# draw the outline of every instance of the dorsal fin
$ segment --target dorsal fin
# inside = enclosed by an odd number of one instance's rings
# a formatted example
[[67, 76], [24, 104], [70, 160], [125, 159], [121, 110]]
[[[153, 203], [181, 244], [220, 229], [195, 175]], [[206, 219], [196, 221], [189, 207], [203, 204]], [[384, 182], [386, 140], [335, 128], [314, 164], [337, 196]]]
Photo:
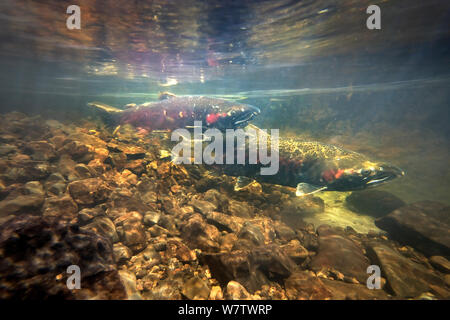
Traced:
[[160, 92], [158, 98], [158, 100], [164, 100], [169, 99], [175, 97], [176, 97], [176, 95], [172, 93], [166, 91], [164, 92]]
[[108, 105], [100, 102], [89, 102], [88, 105], [104, 111], [108, 113], [119, 113], [123, 111], [119, 109]]

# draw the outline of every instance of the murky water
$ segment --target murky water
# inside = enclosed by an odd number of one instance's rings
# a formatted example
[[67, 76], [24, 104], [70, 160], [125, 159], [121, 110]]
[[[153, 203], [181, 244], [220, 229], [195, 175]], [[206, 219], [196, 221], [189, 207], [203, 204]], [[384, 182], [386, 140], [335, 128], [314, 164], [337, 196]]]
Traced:
[[[440, 239], [429, 239], [429, 230], [414, 230], [427, 240], [425, 247], [438, 248], [427, 252], [420, 244], [392, 236], [397, 232], [375, 221], [381, 216], [366, 212], [401, 200], [402, 206], [391, 207], [404, 209], [408, 216], [409, 205], [422, 201], [433, 201], [420, 207], [423, 212], [447, 212], [450, 201], [449, 141], [450, 63], [449, 40], [450, 3], [443, 1], [290, 1], [105, 1], [78, 1], [82, 28], [71, 30], [66, 27], [68, 1], [4, 1], [0, 2], [0, 111], [2, 118], [0, 160], [4, 166], [0, 178], [1, 222], [6, 223], [26, 212], [34, 215], [56, 211], [56, 199], [66, 194], [75, 205], [72, 218], [85, 225], [97, 215], [81, 211], [101, 207], [109, 220], [93, 229], [102, 234], [111, 224], [111, 246], [124, 257], [110, 264], [131, 274], [145, 264], [139, 255], [150, 249], [161, 271], [168, 267], [169, 252], [149, 248], [179, 236], [190, 249], [199, 248], [208, 254], [244, 249], [253, 250], [253, 245], [285, 244], [296, 239], [312, 253], [300, 268], [317, 272], [320, 263], [333, 265], [333, 259], [324, 263], [313, 258], [327, 240], [325, 232], [314, 232], [323, 223], [348, 234], [355, 241], [374, 254], [365, 254], [372, 263], [374, 256], [386, 264], [386, 259], [366, 237], [394, 242], [396, 250], [422, 267], [427, 267], [446, 283], [438, 293], [425, 285], [436, 280], [423, 280], [418, 291], [405, 289], [385, 274], [388, 282], [387, 294], [403, 298], [416, 297], [431, 291], [436, 298], [448, 298], [448, 265], [430, 260], [432, 256], [448, 257], [448, 219], [439, 213]], [[160, 139], [132, 128], [121, 128], [118, 138], [112, 135], [113, 128], [105, 128], [100, 117], [87, 103], [97, 101], [119, 108], [131, 103], [155, 102], [162, 91], [169, 91], [179, 96], [204, 96], [253, 105], [262, 111], [250, 122], [260, 128], [279, 129], [281, 139], [292, 137], [335, 145], [402, 168], [407, 175], [373, 189], [384, 193], [363, 195], [359, 207], [349, 205], [351, 192], [324, 191], [313, 195], [312, 204], [293, 197], [295, 190], [287, 187], [280, 192], [264, 184], [261, 190], [238, 194], [232, 190], [230, 177], [222, 177], [216, 172], [188, 170], [189, 179], [181, 173], [166, 175], [164, 162], [158, 158]], [[79, 180], [100, 178], [106, 181], [109, 189], [122, 188], [122, 193], [95, 200], [77, 199], [72, 184]], [[147, 299], [194, 297], [192, 292], [179, 291], [164, 297], [161, 275], [138, 275], [136, 294]], [[289, 291], [287, 282], [278, 284], [279, 296], [270, 296], [250, 279], [229, 278], [242, 284], [255, 297], [289, 299], [309, 298]], [[122, 205], [144, 222], [143, 226], [116, 212], [122, 197], [130, 192], [145, 197], [145, 208], [129, 203]], [[281, 234], [279, 225], [289, 201], [298, 202], [294, 222], [290, 216], [286, 223], [298, 236], [271, 238], [270, 228]], [[366, 28], [367, 7], [376, 3], [381, 9], [381, 31]], [[208, 289], [233, 298], [233, 287], [216, 280], [206, 285], [208, 293], [196, 292], [202, 299], [211, 298]], [[45, 161], [50, 167], [47, 175], [28, 176], [22, 161]], [[69, 140], [96, 149], [94, 159], [64, 149]], [[180, 231], [188, 233], [196, 222], [206, 234], [205, 240], [183, 238]], [[14, 199], [38, 192], [43, 198], [23, 208]], [[209, 202], [224, 218], [212, 218], [205, 204], [194, 204], [194, 200]], [[148, 240], [135, 243], [125, 235], [132, 229]], [[165, 223], [149, 222], [148, 211], [160, 212]], [[337, 271], [362, 283], [358, 275], [336, 264]], [[42, 116], [36, 123], [9, 112], [21, 112], [27, 117]], [[307, 246], [310, 231], [320, 244]], [[180, 262], [190, 260], [174, 249], [173, 254]], [[147, 150], [137, 152], [123, 149], [122, 144]], [[140, 187], [147, 184], [155, 185], [150, 194]], [[189, 216], [195, 213], [203, 217], [202, 224]], [[217, 190], [229, 198], [221, 199], [210, 190]], [[225, 278], [209, 268], [213, 279]], [[253, 226], [244, 232], [245, 218]], [[17, 226], [5, 224], [5, 234]], [[43, 151], [42, 142], [50, 143], [49, 151]], [[199, 264], [207, 269], [209, 256]], [[236, 222], [225, 223], [225, 217], [232, 217]], [[103, 169], [92, 174], [94, 164]], [[169, 203], [165, 196], [172, 197], [178, 203]], [[39, 154], [33, 141], [40, 141]], [[49, 124], [45, 130], [37, 124]], [[241, 238], [254, 242], [246, 245]], [[234, 201], [240, 205], [223, 205]]]

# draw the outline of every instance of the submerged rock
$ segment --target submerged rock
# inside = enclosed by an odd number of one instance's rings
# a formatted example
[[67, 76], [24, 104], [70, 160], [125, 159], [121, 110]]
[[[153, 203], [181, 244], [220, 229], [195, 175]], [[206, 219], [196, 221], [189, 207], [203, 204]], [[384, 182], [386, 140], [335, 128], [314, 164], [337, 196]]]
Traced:
[[440, 271], [445, 273], [450, 274], [450, 262], [446, 259], [444, 257], [438, 256], [433, 256], [429, 259], [430, 261], [430, 262], [434, 267]]
[[239, 282], [235, 281], [231, 281], [227, 284], [226, 289], [226, 295], [228, 299], [233, 300], [253, 300], [253, 296], [246, 290], [244, 286], [242, 286]]
[[[89, 231], [80, 230], [77, 226], [69, 226], [59, 223], [53, 219], [27, 215], [23, 215], [6, 222], [0, 226], [0, 299], [36, 299], [40, 300], [52, 298], [75, 299], [123, 299], [126, 295], [114, 262], [111, 243], [101, 236]], [[67, 268], [72, 265], [78, 265], [81, 271], [81, 289], [75, 290], [68, 290], [66, 282], [71, 273], [67, 273]]]
[[307, 271], [301, 271], [293, 274], [287, 279], [285, 281], [286, 294], [289, 299], [296, 300], [349, 300], [368, 300], [379, 299], [383, 300], [389, 297], [383, 290], [369, 290], [365, 285], [344, 283], [345, 282], [319, 278]]
[[368, 253], [374, 263], [380, 266], [382, 273], [387, 278], [387, 289], [397, 296], [404, 298], [408, 298], [417, 297], [422, 294], [431, 290], [444, 298], [449, 298], [449, 293], [445, 288], [444, 282], [430, 270], [421, 265], [414, 262], [404, 257], [392, 249], [386, 246], [375, 243], [368, 246]]
[[364, 214], [376, 217], [380, 217], [384, 216], [388, 214], [394, 210], [399, 208], [405, 205], [405, 202], [391, 193], [385, 191], [368, 189], [367, 190], [352, 192], [351, 195], [346, 198], [346, 205], [353, 211]]
[[319, 240], [318, 254], [312, 258], [310, 265], [311, 269], [315, 271], [329, 271], [336, 270], [349, 277], [355, 277], [360, 283], [365, 283], [367, 277], [367, 268], [370, 264], [368, 259], [364, 255], [362, 247], [344, 235], [339, 233], [327, 226], [323, 225], [318, 228]]
[[29, 212], [38, 212], [44, 201], [44, 197], [41, 195], [29, 194], [31, 195], [20, 195], [11, 199], [6, 199], [0, 202], [0, 216], [6, 216], [12, 214], [17, 214]]
[[197, 277], [192, 277], [185, 282], [183, 286], [182, 293], [185, 297], [191, 300], [197, 300], [201, 299], [204, 300], [208, 298], [210, 294], [211, 289], [209, 287], [207, 281], [205, 281]]
[[56, 217], [58, 216], [63, 218], [69, 220], [73, 218], [77, 215], [78, 210], [78, 206], [71, 197], [67, 194], [61, 196], [54, 196], [46, 198], [42, 210], [43, 216]]
[[111, 191], [110, 189], [102, 179], [98, 178], [91, 178], [87, 179], [71, 182], [68, 186], [68, 190], [76, 203], [83, 205], [91, 205], [102, 202], [106, 200]]
[[441, 255], [448, 258], [450, 257], [450, 207], [433, 201], [421, 201], [399, 208], [388, 215], [375, 221], [375, 224], [380, 228], [387, 231], [390, 237], [400, 242], [411, 246], [422, 252], [428, 256], [437, 255]]

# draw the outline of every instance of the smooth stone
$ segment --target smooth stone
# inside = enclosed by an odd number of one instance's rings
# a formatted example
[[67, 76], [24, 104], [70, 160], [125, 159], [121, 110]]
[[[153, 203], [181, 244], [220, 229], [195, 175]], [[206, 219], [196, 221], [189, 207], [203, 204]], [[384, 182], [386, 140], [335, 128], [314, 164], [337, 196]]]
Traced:
[[191, 300], [200, 300], [198, 299], [204, 300], [208, 298], [210, 294], [211, 290], [208, 285], [207, 282], [197, 277], [192, 277], [185, 282], [182, 289], [182, 294], [186, 297]]
[[379, 265], [381, 270], [387, 281], [386, 288], [398, 297], [405, 298], [409, 298], [416, 297], [431, 290], [447, 296], [445, 285], [441, 279], [430, 270], [421, 265], [416, 263], [411, 260], [404, 257], [392, 249], [384, 245], [375, 243], [368, 246], [368, 254], [374, 264]]
[[130, 259], [132, 254], [130, 249], [122, 244], [123, 243], [115, 243], [113, 246], [113, 250], [114, 258], [115, 262], [119, 264], [124, 263]]
[[441, 272], [449, 274], [450, 272], [450, 263], [448, 260], [441, 256], [432, 256], [429, 260], [432, 265]]
[[217, 206], [214, 204], [210, 202], [198, 199], [192, 199], [189, 204], [193, 206], [195, 210], [205, 215], [207, 215], [217, 209]]
[[450, 258], [450, 207], [437, 202], [429, 201], [421, 201], [400, 208], [392, 212], [386, 216], [376, 220], [375, 223], [378, 227], [388, 232], [391, 238], [403, 244], [409, 245], [422, 252], [427, 256], [439, 255]]
[[227, 284], [226, 289], [226, 293], [227, 297], [231, 300], [252, 300], [252, 295], [247, 291], [243, 285], [236, 281], [231, 281]]
[[367, 215], [376, 217], [380, 217], [384, 216], [388, 214], [394, 210], [399, 208], [405, 205], [405, 202], [396, 196], [388, 192], [379, 190], [372, 190], [368, 190], [356, 191], [351, 193], [346, 199], [346, 205], [353, 211]]
[[118, 272], [122, 283], [125, 288], [127, 297], [126, 299], [129, 300], [141, 300], [143, 299], [139, 292], [137, 291], [136, 284], [136, 276], [132, 273], [125, 270], [119, 270]]
[[363, 249], [353, 241], [344, 235], [338, 233], [334, 230], [325, 226], [318, 227], [319, 240], [318, 254], [312, 258], [310, 265], [311, 269], [315, 271], [321, 271], [336, 270], [349, 277], [354, 277], [360, 282], [364, 284], [368, 276], [366, 271], [370, 264], [369, 260], [364, 256]]

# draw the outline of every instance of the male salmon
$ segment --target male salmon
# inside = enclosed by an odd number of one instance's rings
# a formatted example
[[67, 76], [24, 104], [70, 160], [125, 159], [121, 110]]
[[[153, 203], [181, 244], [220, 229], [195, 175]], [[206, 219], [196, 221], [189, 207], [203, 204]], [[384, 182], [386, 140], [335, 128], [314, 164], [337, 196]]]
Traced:
[[147, 103], [139, 105], [129, 104], [127, 109], [122, 110], [97, 102], [91, 102], [89, 105], [101, 110], [111, 124], [116, 125], [130, 124], [150, 131], [157, 130], [174, 130], [180, 128], [194, 128], [194, 121], [201, 121], [202, 125], [205, 129], [210, 128], [216, 128], [221, 130], [245, 127], [247, 123], [260, 113], [260, 109], [248, 104], [233, 102], [221, 99], [201, 96], [188, 96], [178, 97], [168, 93], [162, 93], [160, 96], [160, 101]]

